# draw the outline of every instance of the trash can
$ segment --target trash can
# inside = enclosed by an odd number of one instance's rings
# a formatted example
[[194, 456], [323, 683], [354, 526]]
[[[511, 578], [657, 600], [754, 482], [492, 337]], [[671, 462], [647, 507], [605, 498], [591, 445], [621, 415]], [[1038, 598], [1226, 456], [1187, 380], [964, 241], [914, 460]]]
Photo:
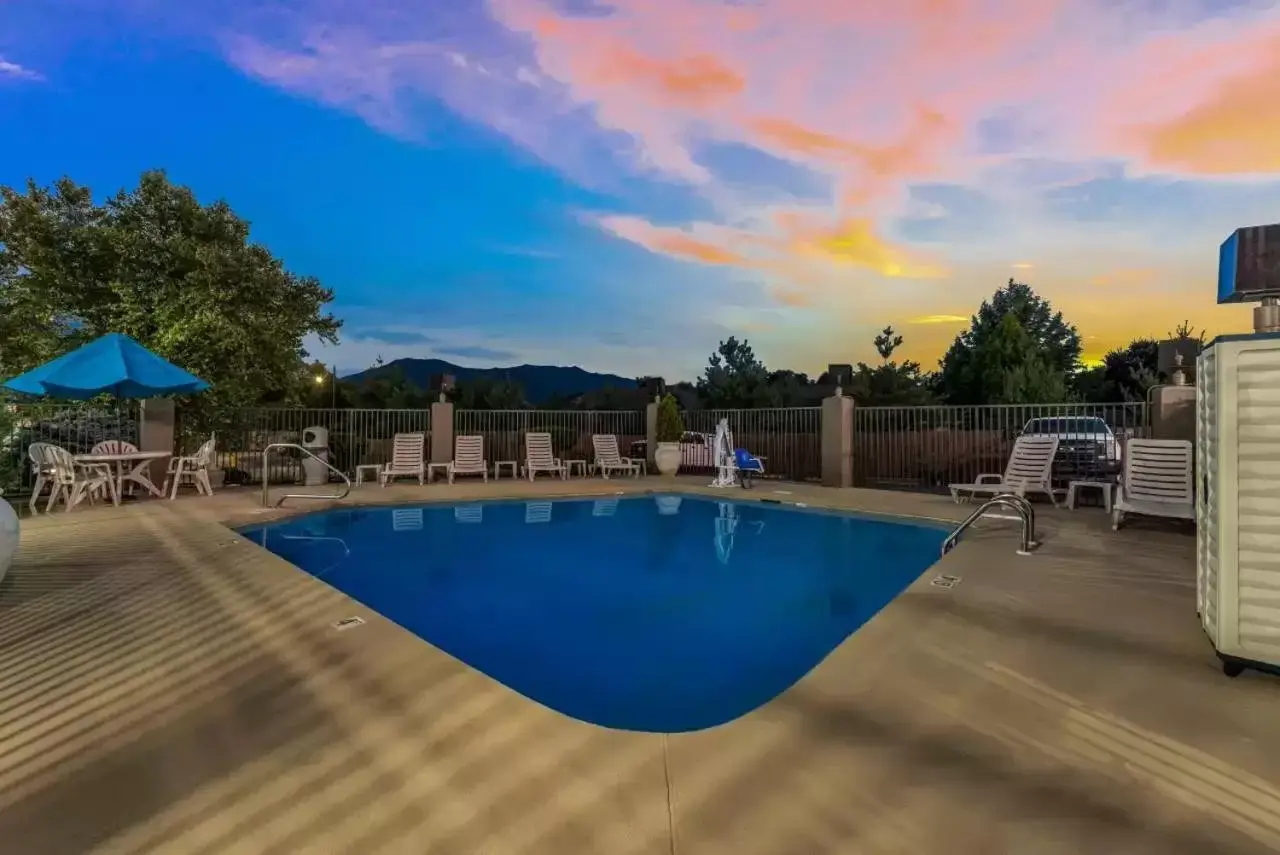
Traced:
[[313, 456], [302, 455], [302, 464], [305, 486], [317, 486], [327, 484], [330, 476], [330, 471], [327, 464], [329, 459], [329, 451], [328, 447], [329, 433], [327, 428], [320, 426], [314, 426], [303, 429], [301, 445]]

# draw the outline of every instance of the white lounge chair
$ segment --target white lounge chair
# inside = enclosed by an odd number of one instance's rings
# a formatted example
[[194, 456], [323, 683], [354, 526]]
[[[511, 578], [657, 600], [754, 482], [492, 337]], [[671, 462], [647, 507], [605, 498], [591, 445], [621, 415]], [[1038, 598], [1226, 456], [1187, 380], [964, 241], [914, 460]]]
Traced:
[[609, 479], [611, 471], [624, 471], [637, 478], [640, 473], [640, 467], [635, 461], [621, 456], [616, 435], [593, 435], [592, 439], [595, 457], [595, 466], [604, 479]]
[[462, 435], [455, 438], [455, 449], [454, 458], [448, 466], [448, 482], [452, 485], [455, 475], [480, 475], [486, 483], [488, 479], [488, 466], [485, 457], [483, 435]]
[[1024, 435], [1017, 439], [1004, 474], [980, 474], [974, 483], [949, 484], [950, 494], [957, 503], [962, 501], [961, 493], [969, 493], [965, 500], [973, 498], [979, 494], [992, 495], [1012, 493], [1019, 496], [1025, 496], [1029, 493], [1041, 493], [1047, 495], [1056, 508], [1058, 501], [1052, 486], [1052, 471], [1059, 444], [1058, 436]]
[[1112, 529], [1119, 529], [1126, 513], [1182, 519], [1195, 519], [1193, 485], [1193, 447], [1191, 442], [1183, 440], [1132, 439], [1125, 446], [1124, 471], [1112, 513]]
[[69, 452], [58, 446], [50, 444], [38, 444], [42, 447], [37, 452], [42, 457], [42, 466], [46, 471], [52, 489], [46, 507], [47, 514], [61, 497], [68, 512], [86, 498], [92, 503], [101, 494], [106, 494], [107, 498], [115, 499], [115, 481], [111, 468], [103, 464], [83, 463], [77, 462]]
[[525, 471], [529, 480], [533, 481], [537, 472], [546, 472], [559, 475], [563, 480], [568, 478], [567, 468], [560, 459], [554, 456], [551, 434], [547, 432], [525, 433], [526, 456]]
[[[201, 445], [195, 455], [174, 457], [170, 458], [163, 487], [161, 493], [170, 492], [170, 500], [176, 499], [180, 485], [188, 484], [195, 487], [199, 494], [211, 496], [213, 492], [208, 472], [213, 462], [216, 444], [216, 438], [212, 437]], [[263, 477], [267, 479], [267, 473], [264, 469]]]
[[393, 438], [392, 460], [383, 466], [379, 472], [379, 480], [384, 489], [395, 477], [416, 477], [421, 485], [425, 483], [426, 470], [425, 453], [425, 434], [420, 432], [414, 433], [396, 433]]

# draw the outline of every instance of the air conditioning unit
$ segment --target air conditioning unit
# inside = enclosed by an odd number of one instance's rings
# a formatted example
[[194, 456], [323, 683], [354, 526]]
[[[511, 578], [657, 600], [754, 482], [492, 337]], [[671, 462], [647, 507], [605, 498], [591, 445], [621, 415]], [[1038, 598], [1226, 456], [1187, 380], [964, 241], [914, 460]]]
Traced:
[[1198, 356], [1196, 422], [1197, 613], [1228, 675], [1235, 676], [1247, 667], [1280, 671], [1280, 333], [1220, 336]]

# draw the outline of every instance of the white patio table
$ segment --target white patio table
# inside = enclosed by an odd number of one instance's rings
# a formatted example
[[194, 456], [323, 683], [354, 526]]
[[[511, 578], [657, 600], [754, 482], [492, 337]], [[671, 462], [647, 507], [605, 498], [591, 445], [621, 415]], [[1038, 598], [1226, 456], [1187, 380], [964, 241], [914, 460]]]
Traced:
[[75, 455], [75, 460], [84, 463], [101, 464], [111, 466], [116, 474], [117, 483], [113, 500], [118, 506], [125, 482], [131, 482], [141, 486], [154, 496], [163, 498], [163, 493], [148, 477], [148, 466], [154, 461], [170, 457], [171, 452], [155, 451], [138, 451], [129, 453], [111, 454], [87, 454]]

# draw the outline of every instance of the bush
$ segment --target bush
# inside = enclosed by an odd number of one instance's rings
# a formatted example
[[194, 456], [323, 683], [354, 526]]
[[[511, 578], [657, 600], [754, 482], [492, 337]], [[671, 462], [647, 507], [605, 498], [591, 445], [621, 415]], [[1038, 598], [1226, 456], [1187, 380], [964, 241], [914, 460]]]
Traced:
[[673, 395], [667, 393], [658, 404], [656, 430], [656, 441], [662, 443], [679, 442], [684, 432], [684, 426]]

